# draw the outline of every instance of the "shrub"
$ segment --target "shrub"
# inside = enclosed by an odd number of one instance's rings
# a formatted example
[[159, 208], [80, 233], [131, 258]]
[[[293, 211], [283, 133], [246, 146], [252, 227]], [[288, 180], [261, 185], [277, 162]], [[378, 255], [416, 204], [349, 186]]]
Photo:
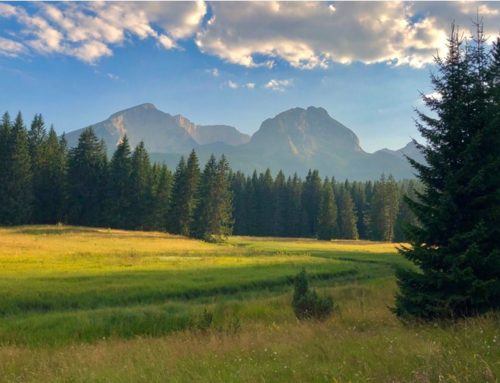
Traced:
[[331, 313], [334, 307], [333, 300], [330, 296], [319, 296], [315, 290], [309, 289], [308, 277], [304, 269], [295, 278], [293, 299], [292, 304], [293, 309], [296, 316], [299, 320], [310, 319], [326, 319]]
[[208, 329], [212, 326], [213, 320], [213, 313], [205, 308], [203, 312], [196, 319], [194, 324], [195, 328], [203, 332], [208, 331]]

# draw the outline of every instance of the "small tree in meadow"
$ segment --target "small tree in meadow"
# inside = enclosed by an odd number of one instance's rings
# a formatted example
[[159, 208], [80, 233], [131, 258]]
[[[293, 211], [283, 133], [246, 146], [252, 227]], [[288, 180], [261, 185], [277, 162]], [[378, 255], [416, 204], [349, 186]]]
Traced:
[[309, 319], [326, 319], [331, 313], [334, 307], [333, 300], [330, 296], [319, 296], [315, 290], [309, 289], [309, 284], [307, 275], [304, 269], [295, 277], [293, 301], [292, 299], [292, 305], [296, 317], [300, 320]]

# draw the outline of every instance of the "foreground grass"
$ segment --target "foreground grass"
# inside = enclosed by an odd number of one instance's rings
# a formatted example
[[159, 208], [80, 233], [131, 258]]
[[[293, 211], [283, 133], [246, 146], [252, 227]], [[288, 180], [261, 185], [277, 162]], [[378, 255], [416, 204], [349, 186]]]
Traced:
[[340, 283], [391, 275], [393, 263], [401, 262], [392, 245], [369, 243], [360, 246], [366, 253], [361, 252], [351, 244], [302, 240], [232, 238], [227, 244], [217, 245], [161, 233], [139, 232], [59, 226], [30, 226], [0, 230], [0, 313], [0, 342], [4, 344], [21, 344], [40, 345], [97, 340], [110, 337], [155, 336], [192, 327], [194, 319], [208, 306], [213, 308], [229, 303], [234, 306], [245, 304], [264, 314], [247, 315], [256, 320], [281, 320], [282, 307], [271, 313], [262, 299], [271, 298], [289, 291], [293, 276], [304, 267], [317, 282]]
[[[384, 243], [233, 237], [224, 245], [211, 244], [163, 234], [56, 226], [33, 226], [0, 230], [0, 382], [222, 382], [281, 382], [298, 381], [327, 382], [496, 382], [500, 377], [500, 322], [497, 314], [450, 324], [401, 324], [389, 310], [396, 289], [393, 274], [395, 267], [411, 267], [395, 250], [394, 245]], [[292, 277], [304, 266], [313, 278], [313, 286], [333, 296], [338, 309], [327, 322], [297, 323], [290, 306]], [[204, 310], [212, 311], [214, 320], [208, 328], [198, 329], [199, 317]]]
[[[186, 331], [158, 338], [142, 337], [129, 340], [102, 340], [93, 344], [76, 344], [64, 347], [34, 348], [19, 346], [6, 346], [0, 349], [0, 381], [45, 382], [230, 382], [492, 382], [498, 381], [500, 371], [499, 318], [492, 316], [463, 321], [447, 326], [417, 325], [405, 326], [396, 320], [384, 304], [392, 299], [394, 284], [389, 278], [362, 284], [350, 284], [329, 289], [341, 308], [332, 318], [323, 323], [312, 322], [299, 323], [288, 315], [279, 323], [254, 322], [244, 323], [239, 331], [233, 332], [215, 328], [207, 332]], [[289, 296], [283, 296], [273, 303], [285, 305], [289, 303]]]

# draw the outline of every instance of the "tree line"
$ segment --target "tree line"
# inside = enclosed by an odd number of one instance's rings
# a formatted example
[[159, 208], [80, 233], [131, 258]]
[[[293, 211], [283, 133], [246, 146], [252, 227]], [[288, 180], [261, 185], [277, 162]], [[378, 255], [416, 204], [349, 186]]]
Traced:
[[303, 180], [297, 174], [287, 177], [280, 171], [274, 178], [269, 170], [259, 174], [255, 172], [250, 176], [231, 170], [225, 156], [217, 159], [212, 155], [202, 170], [195, 151], [181, 159], [173, 173], [164, 164], [151, 163], [147, 150], [142, 142], [132, 150], [126, 136], [122, 138], [109, 161], [104, 143], [97, 138], [92, 128], [84, 129], [75, 148], [68, 149], [64, 136], [59, 138], [52, 127], [47, 132], [41, 115], [35, 116], [28, 130], [20, 112], [12, 122], [9, 113], [4, 113], [0, 128], [0, 224], [6, 225], [66, 223], [76, 225], [109, 227], [125, 229], [160, 230], [204, 239], [219, 238], [232, 234], [244, 235], [306, 237], [404, 241], [404, 225], [415, 218], [401, 198], [415, 189], [416, 181], [396, 181], [391, 177], [383, 176], [376, 182], [339, 182], [328, 178], [322, 179], [317, 170], [311, 170]]

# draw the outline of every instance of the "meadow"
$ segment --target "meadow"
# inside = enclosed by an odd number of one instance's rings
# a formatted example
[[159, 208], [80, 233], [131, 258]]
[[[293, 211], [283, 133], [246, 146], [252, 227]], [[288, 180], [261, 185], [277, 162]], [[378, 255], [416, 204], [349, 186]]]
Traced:
[[[412, 266], [397, 253], [395, 244], [363, 241], [321, 241], [302, 239], [232, 237], [225, 243], [213, 244], [155, 232], [139, 232], [64, 226], [25, 226], [0, 229], [0, 382], [294, 382], [496, 382], [500, 377], [500, 318], [497, 313], [452, 323], [402, 323], [390, 311], [396, 289], [394, 269]], [[323, 294], [331, 294], [336, 304], [334, 314], [327, 321], [297, 321], [290, 306], [293, 278], [303, 268], [307, 269], [313, 287]]]

